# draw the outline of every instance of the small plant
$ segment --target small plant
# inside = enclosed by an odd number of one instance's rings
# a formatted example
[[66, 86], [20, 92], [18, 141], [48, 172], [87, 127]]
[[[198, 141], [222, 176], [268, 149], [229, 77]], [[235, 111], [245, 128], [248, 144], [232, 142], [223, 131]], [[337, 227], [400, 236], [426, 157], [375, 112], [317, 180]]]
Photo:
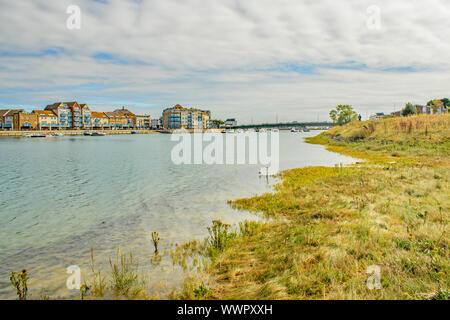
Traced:
[[212, 227], [208, 227], [208, 231], [210, 235], [210, 237], [208, 240], [208, 244], [209, 244], [211, 248], [221, 251], [223, 251], [229, 238], [228, 230], [230, 226], [231, 225], [223, 223], [219, 220], [215, 220], [213, 221], [213, 225]]
[[96, 272], [95, 266], [94, 251], [92, 247], [91, 248], [91, 270], [94, 275], [91, 293], [93, 296], [97, 296], [102, 297], [105, 295], [105, 279], [101, 276], [101, 272], [100, 271]]
[[450, 300], [450, 291], [448, 290], [443, 289], [439, 289], [436, 293], [433, 298], [433, 300]]
[[158, 253], [158, 246], [160, 239], [159, 234], [156, 232], [152, 232], [152, 239], [155, 250], [155, 251], [153, 252]]
[[133, 297], [144, 291], [139, 280], [138, 270], [138, 266], [134, 260], [131, 252], [128, 256], [120, 252], [120, 248], [118, 248], [115, 263], [110, 258], [111, 273], [112, 277], [111, 288], [116, 296]]
[[193, 290], [194, 295], [196, 298], [200, 298], [205, 296], [208, 293], [209, 289], [205, 286], [203, 282], [202, 282], [200, 286], [194, 289]]
[[251, 236], [255, 234], [259, 228], [260, 226], [257, 222], [245, 220], [246, 221], [240, 222], [239, 221], [239, 225], [240, 233], [244, 236]]
[[17, 274], [17, 279], [16, 277], [16, 273], [13, 271], [11, 274], [10, 278], [9, 278], [11, 283], [16, 290], [16, 293], [20, 301], [21, 300], [26, 300], [27, 296], [28, 289], [27, 284], [28, 277], [26, 269], [22, 269], [22, 272]]
[[80, 296], [81, 300], [85, 300], [84, 299], [87, 293], [90, 288], [85, 284], [87, 283], [83, 283], [80, 287]]

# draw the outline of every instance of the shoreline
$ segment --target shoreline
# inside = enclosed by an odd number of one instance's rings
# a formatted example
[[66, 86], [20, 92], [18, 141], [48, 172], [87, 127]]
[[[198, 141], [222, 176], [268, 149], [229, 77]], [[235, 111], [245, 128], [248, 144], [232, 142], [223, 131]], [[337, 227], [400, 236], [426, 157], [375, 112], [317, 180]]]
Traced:
[[[26, 134], [49, 134], [49, 135], [61, 133], [68, 136], [84, 135], [84, 131], [95, 132], [103, 132], [107, 135], [129, 134], [133, 131], [137, 132], [137, 134], [172, 134], [174, 130], [165, 130], [161, 129], [155, 130], [146, 129], [142, 129], [118, 130], [100, 130], [93, 129], [91, 130], [34, 130], [12, 131], [0, 131], [0, 137], [21, 137]], [[219, 133], [223, 129], [207, 129], [211, 132], [215, 132]], [[189, 133], [194, 133], [194, 129], [189, 129], [185, 131]], [[206, 130], [202, 131], [205, 132]]]
[[108, 135], [121, 134], [131, 134], [132, 131], [136, 131], [139, 134], [154, 134], [160, 132], [157, 130], [25, 130], [21, 131], [0, 131], [0, 137], [21, 137], [26, 134], [49, 134], [49, 135], [62, 133], [65, 135], [70, 136], [79, 135], [83, 135], [85, 131], [94, 132], [103, 132]]
[[[450, 209], [447, 197], [450, 177], [450, 170], [448, 131], [450, 127], [450, 115], [424, 118], [420, 116], [371, 122], [352, 123], [346, 126], [334, 128], [315, 137], [309, 138], [305, 142], [324, 145], [327, 150], [360, 159], [365, 162], [345, 167], [310, 167], [287, 170], [280, 174], [281, 180], [272, 193], [230, 201], [232, 208], [262, 214], [272, 219], [268, 222], [248, 222], [233, 233], [222, 232], [223, 243], [221, 247], [208, 247], [199, 254], [210, 259], [210, 264], [203, 272], [202, 278], [189, 275], [175, 298], [208, 300], [239, 299], [301, 299], [437, 299], [448, 299], [450, 282], [449, 275], [450, 265], [447, 256], [449, 241], [445, 234]], [[379, 268], [381, 276], [378, 290], [369, 287], [368, 280], [373, 266]], [[205, 286], [203, 279], [211, 279]]]

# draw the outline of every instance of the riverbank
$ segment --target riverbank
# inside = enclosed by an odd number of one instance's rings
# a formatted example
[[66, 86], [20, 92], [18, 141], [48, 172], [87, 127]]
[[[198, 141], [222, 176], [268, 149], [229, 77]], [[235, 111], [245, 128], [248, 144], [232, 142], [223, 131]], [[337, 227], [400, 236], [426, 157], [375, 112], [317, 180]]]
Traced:
[[[76, 135], [83, 135], [86, 130], [53, 130], [52, 131], [46, 130], [24, 130], [20, 131], [0, 131], [0, 137], [20, 137], [26, 134], [49, 134], [49, 135], [53, 134], [62, 133], [69, 136]], [[108, 135], [125, 134], [131, 134], [132, 131], [136, 132], [139, 134], [148, 134], [163, 133], [170, 134], [174, 132], [174, 130], [162, 130], [164, 129], [156, 130], [139, 129], [133, 130], [96, 130], [87, 130], [91, 132], [103, 132]], [[209, 132], [214, 132], [219, 133], [223, 131], [223, 129], [208, 129]], [[194, 129], [190, 129], [185, 131], [189, 133], [194, 133]]]
[[[310, 143], [326, 145], [328, 150], [363, 159], [365, 162], [346, 167], [310, 167], [285, 171], [279, 176], [283, 179], [275, 188], [275, 192], [229, 202], [235, 208], [257, 212], [271, 218], [270, 222], [254, 222], [240, 225], [239, 231], [233, 233], [219, 232], [220, 248], [211, 244], [201, 251], [212, 260], [202, 277], [190, 277], [177, 297], [187, 299], [449, 299], [450, 277], [448, 225], [450, 208], [449, 189], [450, 169], [450, 115], [446, 115], [418, 116], [352, 123], [342, 127], [336, 127], [309, 140]], [[377, 270], [379, 270], [380, 289], [373, 288], [376, 284]], [[372, 289], [366, 284], [370, 276], [373, 281]]]
[[[86, 130], [51, 130], [53, 131], [45, 130], [23, 130], [21, 131], [0, 131], [0, 136], [13, 137], [20, 137], [26, 134], [47, 134], [49, 135], [61, 133], [65, 135], [71, 136], [76, 135], [83, 135]], [[103, 132], [108, 135], [119, 134], [131, 134], [132, 131], [136, 131], [139, 134], [151, 134], [158, 133], [161, 131], [155, 130], [87, 130], [93, 132]]]

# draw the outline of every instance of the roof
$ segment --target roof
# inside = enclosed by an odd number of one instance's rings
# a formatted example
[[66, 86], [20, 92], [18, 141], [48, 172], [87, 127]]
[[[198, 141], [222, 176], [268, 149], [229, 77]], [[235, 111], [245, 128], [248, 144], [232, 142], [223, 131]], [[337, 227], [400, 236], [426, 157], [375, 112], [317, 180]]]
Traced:
[[117, 109], [113, 111], [116, 113], [117, 113], [127, 116], [134, 116], [135, 114], [129, 110], [124, 107], [120, 108], [122, 109]]
[[40, 116], [55, 117], [57, 116], [50, 110], [33, 110], [32, 112]]
[[73, 102], [63, 102], [63, 103], [68, 105], [68, 106], [72, 108], [76, 105], [75, 104], [79, 106], [77, 102], [75, 101]]
[[10, 109], [2, 109], [4, 110], [0, 110], [0, 117], [3, 117], [5, 113], [6, 114], [9, 110]]
[[98, 112], [92, 111], [91, 113], [91, 117], [96, 118], [106, 118], [107, 116], [106, 114], [102, 112]]
[[56, 103], [49, 105], [48, 104], [45, 108], [45, 110], [52, 110], [57, 109], [57, 108], [62, 106], [62, 102], [56, 102]]
[[10, 116], [14, 114], [19, 112], [23, 112], [23, 109], [3, 109], [5, 110], [0, 110], [0, 115], [1, 117]]
[[123, 114], [114, 112], [105, 112], [106, 116], [111, 117], [109, 118], [114, 117], [125, 118], [125, 116]]

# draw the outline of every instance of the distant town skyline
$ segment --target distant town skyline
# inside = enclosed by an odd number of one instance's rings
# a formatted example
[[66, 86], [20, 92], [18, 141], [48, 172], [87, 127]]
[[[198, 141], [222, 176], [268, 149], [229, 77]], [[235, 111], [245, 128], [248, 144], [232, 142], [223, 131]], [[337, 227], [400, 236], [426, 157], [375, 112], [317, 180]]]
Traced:
[[[0, 0], [0, 108], [38, 109], [56, 101], [79, 101], [100, 112], [124, 106], [137, 113], [159, 117], [164, 109], [177, 104], [209, 110], [218, 119], [236, 118], [239, 123], [329, 120], [328, 112], [338, 104], [350, 104], [365, 118], [376, 112], [390, 113], [399, 109], [406, 103], [423, 104], [430, 100], [449, 96], [450, 38], [450, 2], [443, 0], [399, 0], [299, 1], [237, 1], [231, 0], [199, 2], [194, 0], [181, 1], [90, 0], [48, 2], [43, 0], [15, 1]], [[70, 29], [67, 24], [74, 12], [67, 9], [74, 4], [80, 9], [80, 28]]]

